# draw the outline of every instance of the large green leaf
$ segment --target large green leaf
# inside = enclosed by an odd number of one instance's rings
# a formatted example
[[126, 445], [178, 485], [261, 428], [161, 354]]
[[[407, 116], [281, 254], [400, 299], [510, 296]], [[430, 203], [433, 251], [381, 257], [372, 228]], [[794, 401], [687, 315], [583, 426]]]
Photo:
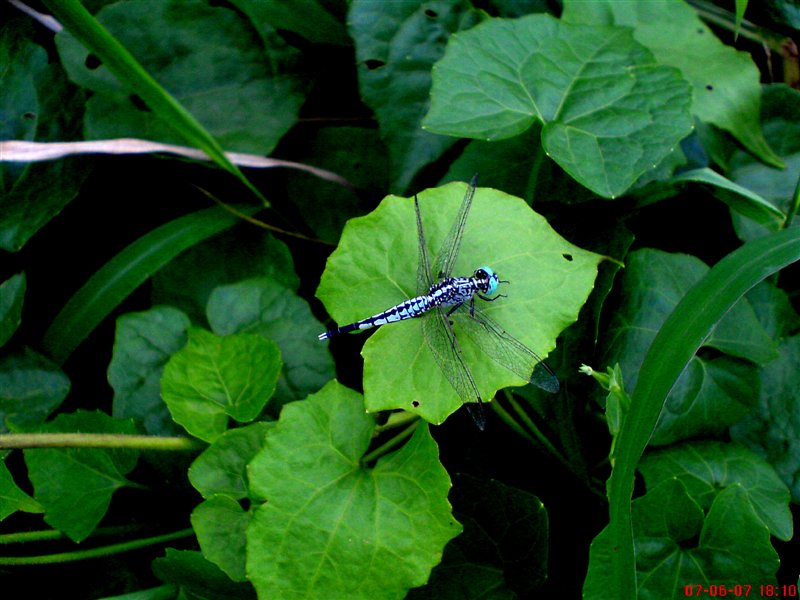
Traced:
[[444, 58], [434, 67], [431, 108], [422, 125], [431, 132], [489, 140], [518, 136], [538, 121], [543, 123], [542, 142], [545, 152], [576, 180], [600, 195], [614, 197], [623, 193], [643, 174], [666, 157], [691, 130], [691, 90], [677, 70], [657, 63], [646, 49], [635, 41], [630, 30], [622, 28], [577, 25], [560, 22], [547, 15], [533, 15], [514, 20], [490, 20], [450, 39]]
[[788, 491], [771, 466], [755, 453], [739, 445], [708, 441], [686, 443], [646, 453], [639, 466], [649, 490], [666, 481], [676, 478], [683, 483], [688, 494], [706, 511], [721, 492], [731, 486], [739, 486], [748, 498], [758, 516], [769, 529], [771, 534], [785, 541], [792, 538], [792, 519], [788, 504], [790, 497]]
[[[749, 583], [774, 583], [779, 562], [777, 554], [770, 543], [769, 532], [754, 510], [747, 493], [737, 484], [719, 492], [710, 504], [707, 514], [688, 493], [680, 480], [668, 478], [633, 503], [633, 523], [636, 547], [637, 576], [639, 583], [637, 598], [658, 600], [686, 598], [685, 586], [731, 586]], [[591, 542], [590, 565], [582, 595], [588, 600], [611, 598], [613, 541], [607, 527]]]
[[[104, 516], [108, 508], [113, 492], [129, 483], [124, 477], [136, 464], [138, 452], [126, 449], [72, 448], [25, 449], [24, 454], [29, 476], [34, 487], [35, 498], [45, 510], [45, 521], [53, 527], [63, 532], [74, 541], [81, 541], [89, 535]], [[117, 420], [99, 412], [80, 411], [74, 414], [63, 414], [37, 429], [42, 432], [97, 433], [132, 434], [137, 433], [131, 420]]]
[[72, 157], [63, 160], [41, 163], [26, 164], [8, 193], [0, 193], [0, 248], [6, 251], [15, 252], [21, 249], [31, 237], [52, 219], [57, 216], [66, 205], [76, 198], [80, 189], [90, 172], [89, 165], [83, 158]]
[[[747, 293], [747, 300], [753, 308], [759, 321], [766, 332], [776, 341], [782, 341], [786, 338], [791, 336], [800, 330], [800, 315], [793, 307], [789, 296], [786, 291], [776, 285], [774, 280], [765, 280]], [[779, 346], [778, 351], [780, 356], [781, 350]]]
[[[132, 135], [153, 136], [148, 131], [149, 126], [168, 137], [177, 134], [179, 140], [203, 151], [218, 165], [236, 177], [258, 198], [266, 205], [267, 201], [239, 169], [228, 159], [222, 146], [180, 102], [159, 84], [126, 47], [83, 7], [79, 0], [58, 0], [46, 4], [65, 27], [56, 38], [65, 66], [71, 63], [70, 76], [79, 79], [87, 73], [98, 72], [100, 76], [92, 81], [98, 85], [100, 94], [94, 96], [101, 115], [104, 108], [114, 114], [126, 112], [128, 117], [136, 117]], [[156, 1], [144, 2], [120, 2], [100, 9], [117, 17], [109, 18], [121, 36], [136, 42], [138, 52], [151, 58], [151, 68], [156, 68], [185, 94], [187, 82], [190, 88], [192, 79], [209, 70], [189, 61], [187, 67], [172, 73], [167, 65], [184, 56], [183, 49], [195, 45], [185, 38], [166, 47], [161, 40], [173, 41], [173, 30], [180, 38], [184, 32], [181, 23], [201, 21], [206, 28], [194, 31], [198, 39], [214, 39], [214, 34], [223, 21], [228, 25], [233, 21], [231, 16], [215, 13], [221, 21], [204, 19], [213, 8], [200, 2], [182, 3], [179, 8]], [[221, 38], [231, 46], [219, 51], [227, 59], [237, 44], [223, 25]], [[233, 60], [222, 60], [223, 65], [235, 72], [241, 55], [237, 54]], [[157, 35], [152, 35], [150, 16], [159, 24], [166, 24]], [[289, 101], [294, 100], [290, 85], [271, 90], [285, 92]], [[142, 27], [131, 27], [131, 20], [142, 18]], [[109, 130], [111, 137], [118, 137], [119, 130], [112, 125]], [[246, 37], [251, 30], [239, 27], [235, 30]], [[107, 96], [116, 97], [117, 103], [104, 104]], [[162, 18], [177, 13], [183, 17], [178, 19]], [[243, 98], [250, 99], [251, 94], [241, 89]], [[281, 134], [288, 129], [288, 125], [280, 123]], [[150, 53], [155, 49], [167, 51], [159, 55]], [[217, 106], [216, 110], [224, 114], [227, 107]], [[273, 65], [261, 64], [266, 72]], [[203, 106], [202, 100], [187, 98]], [[223, 89], [226, 82], [216, 79]], [[242, 117], [247, 119], [253, 113], [247, 112]], [[229, 95], [227, 99], [235, 102], [236, 98]]]
[[[501, 289], [507, 297], [486, 305], [485, 310], [507, 331], [543, 357], [551, 350], [560, 331], [575, 320], [593, 285], [600, 256], [584, 251], [566, 241], [550, 228], [546, 221], [520, 200], [496, 190], [481, 188], [477, 189], [454, 276], [468, 275], [481, 265], [490, 264], [502, 279], [511, 281]], [[340, 326], [375, 314], [417, 294], [418, 243], [412, 199], [390, 196], [371, 214], [348, 222], [338, 249], [330, 256], [317, 293]], [[409, 410], [438, 425], [461, 405], [461, 400], [440, 371], [424, 340], [419, 320], [411, 320], [379, 328], [364, 345], [364, 389], [367, 408], [372, 411], [394, 408]], [[445, 238], [465, 194], [463, 183], [454, 183], [418, 194], [430, 254], [434, 255]], [[483, 398], [491, 398], [499, 388], [523, 383], [515, 375], [486, 358], [465, 334], [458, 340]]]
[[389, 187], [390, 175], [388, 152], [376, 129], [331, 126], [302, 131], [304, 136], [293, 150], [288, 152], [286, 158], [327, 169], [344, 177], [353, 184], [354, 188], [341, 186], [332, 182], [322, 180], [309, 173], [298, 171], [286, 175], [286, 192], [305, 224], [321, 239], [335, 243], [338, 239], [346, 221], [375, 207], [371, 202], [366, 209], [365, 192], [357, 193], [358, 189], [384, 191]]
[[21, 322], [21, 315], [24, 299], [26, 287], [26, 278], [24, 272], [13, 276], [0, 284], [0, 346], [3, 346], [12, 336]]
[[249, 425], [229, 430], [219, 437], [193, 462], [188, 474], [193, 487], [205, 498], [210, 498], [216, 495], [224, 494], [238, 500], [249, 497], [249, 490], [246, 469], [248, 463], [262, 448], [264, 437], [274, 423], [270, 422], [257, 422]]
[[191, 522], [199, 543], [206, 558], [221, 568], [233, 581], [242, 582], [247, 581], [246, 570], [246, 532], [253, 514], [247, 511], [233, 498], [227, 495], [214, 495], [200, 504], [192, 511]]
[[190, 329], [188, 344], [173, 355], [165, 367], [161, 383], [161, 392], [174, 420], [195, 436], [207, 441], [213, 441], [227, 429], [229, 417], [241, 422], [249, 422], [256, 418], [273, 394], [282, 364], [278, 347], [271, 341], [260, 336], [244, 333], [221, 337], [199, 329]]
[[[651, 440], [652, 444], [664, 444], [702, 434], [719, 434], [746, 414], [754, 403], [758, 385], [756, 363], [765, 363], [777, 357], [774, 343], [761, 326], [749, 304], [743, 299], [717, 325], [702, 345], [724, 353], [721, 357], [716, 353], [695, 355], [671, 391]], [[667, 317], [692, 286], [708, 272], [708, 267], [694, 257], [644, 249], [630, 254], [618, 285], [621, 306], [612, 317], [604, 335], [606, 341], [601, 366], [605, 367], [620, 363], [627, 390], [635, 387], [644, 355]]]
[[[782, 84], [763, 86], [761, 118], [760, 124], [768, 142], [786, 165], [782, 171], [762, 162], [739, 146], [731, 146], [732, 152], [728, 160], [729, 166], [728, 176], [736, 184], [751, 190], [789, 217], [794, 218], [797, 211], [797, 200], [796, 191], [800, 170], [800, 92]], [[740, 215], [733, 213], [734, 225], [740, 238], [746, 241], [767, 234], [769, 230], [759, 221], [753, 222]]]
[[751, 152], [774, 167], [783, 167], [782, 161], [768, 145], [759, 126], [760, 96], [760, 74], [749, 53], [734, 50], [732, 46], [723, 44], [687, 3], [671, 0], [649, 0], [645, 2], [617, 2], [605, 0], [598, 2], [566, 2], [563, 19], [570, 22], [619, 25], [633, 27], [636, 40], [648, 48], [660, 63], [678, 68], [693, 87], [693, 113], [699, 118], [729, 132]]
[[284, 366], [277, 384], [276, 400], [282, 403], [300, 399], [317, 390], [334, 376], [334, 365], [327, 348], [318, 342], [317, 335], [322, 325], [314, 317], [307, 302], [294, 291], [273, 278], [259, 277], [228, 285], [218, 286], [210, 296], [207, 308], [207, 318], [214, 332], [221, 335], [243, 332], [258, 334], [275, 342], [281, 350]]
[[[43, 142], [60, 142], [74, 140], [80, 133], [84, 96], [69, 86], [62, 71], [49, 64], [46, 51], [29, 41], [33, 33], [5, 23], [0, 31], [0, 88], [3, 92], [0, 97], [0, 140], [19, 140]], [[89, 172], [88, 163], [83, 157], [43, 163], [4, 162], [0, 155], [0, 249], [15, 253], [42, 227], [75, 198], [79, 189]]]
[[[270, 153], [284, 133], [295, 123], [308, 82], [291, 72], [297, 54], [273, 31], [268, 34], [268, 44], [262, 41], [251, 24], [229, 8], [192, 0], [173, 2], [139, 0], [118, 2], [100, 9], [96, 17], [164, 88], [227, 150], [263, 154]], [[66, 31], [57, 38], [64, 65], [73, 81], [96, 92], [87, 103], [86, 135], [94, 139], [137, 137], [168, 143], [185, 143], [186, 134], [177, 127], [179, 123], [164, 120], [159, 110], [143, 110], [132, 101], [129, 88], [122, 87], [107, 67], [93, 67], [88, 57], [90, 52]]]
[[176, 595], [174, 590], [165, 598], [185, 598], [195, 600], [257, 600], [251, 584], [234, 583], [226, 574], [205, 558], [199, 552], [175, 550], [167, 547], [165, 555], [153, 561], [153, 573], [162, 580], [168, 583], [180, 586], [180, 593]]
[[23, 352], [7, 354], [0, 359], [0, 432], [21, 428], [25, 429], [43, 423], [53, 410], [57, 408], [65, 398], [70, 388], [70, 380], [59, 367], [46, 358], [26, 348]]
[[797, 393], [800, 388], [800, 373], [797, 368], [800, 363], [800, 336], [795, 335], [782, 341], [779, 347], [779, 358], [764, 367], [761, 373], [761, 384], [756, 409], [731, 429], [731, 437], [746, 444], [765, 457], [774, 467], [782, 479], [790, 488], [795, 502], [800, 502], [800, 453], [796, 450], [800, 445], [800, 398]]
[[[541, 126], [536, 124], [522, 134], [501, 140], [471, 140], [457, 160], [452, 163], [442, 182], [457, 181], [468, 181], [475, 172], [480, 173], [482, 185], [503, 190], [510, 194], [523, 198], [537, 210], [546, 203], [560, 204], [580, 204], [597, 199], [597, 195], [570, 177], [565, 177], [560, 167], [546, 158], [541, 139]], [[605, 237], [604, 232], [596, 229], [598, 237]], [[574, 219], [569, 219], [570, 227], [577, 224]]]
[[271, 0], [267, 2], [260, 0], [232, 0], [232, 4], [249, 16], [261, 31], [265, 29], [271, 33], [273, 29], [295, 32], [311, 42], [348, 45], [352, 42], [348, 37], [344, 25], [335, 13], [344, 3], [321, 0], [303, 0], [300, 5], [294, 0]]
[[118, 319], [112, 357], [108, 370], [108, 381], [114, 390], [113, 415], [120, 418], [131, 417], [142, 430], [152, 435], [174, 435], [180, 432], [161, 397], [160, 383], [164, 367], [171, 356], [185, 345], [190, 322], [184, 313], [171, 307], [157, 307], [148, 311], [123, 315]]
[[349, 32], [355, 41], [357, 59], [359, 63], [359, 86], [363, 99], [373, 110], [377, 116], [382, 137], [386, 142], [392, 162], [392, 188], [404, 191], [412, 178], [422, 167], [439, 158], [456, 141], [451, 138], [434, 135], [423, 130], [418, 126], [430, 106], [431, 66], [442, 56], [448, 36], [453, 32], [471, 27], [481, 18], [467, 1], [437, 0], [425, 2], [376, 2], [372, 0], [353, 0], [348, 15]]
[[229, 430], [221, 436], [195, 460], [189, 471], [189, 479], [206, 500], [196, 507], [192, 514], [192, 524], [205, 557], [220, 567], [235, 581], [245, 581], [246, 543], [246, 529], [252, 513], [241, 506], [238, 501], [248, 497], [247, 464], [262, 448], [265, 434], [274, 423], [258, 422], [247, 426]]
[[548, 513], [542, 501], [531, 493], [505, 485], [499, 481], [481, 479], [463, 474], [454, 477], [454, 486], [450, 496], [455, 515], [464, 524], [464, 532], [446, 546], [442, 561], [433, 572], [426, 586], [412, 590], [407, 597], [408, 600], [486, 598], [534, 598], [548, 577], [548, 549], [551, 542], [548, 535]]
[[[687, 181], [712, 185], [716, 195], [734, 211], [773, 231], [777, 231], [785, 223], [786, 215], [773, 204], [751, 190], [735, 183], [709, 168], [702, 168], [682, 172], [671, 179], [669, 183], [677, 183]], [[772, 177], [770, 183], [775, 183]]]
[[296, 291], [300, 283], [290, 252], [286, 244], [268, 233], [248, 226], [222, 232], [193, 246], [172, 260], [153, 276], [153, 304], [166, 304], [182, 309], [195, 325], [207, 324], [207, 307], [210, 295], [218, 286], [235, 283], [245, 279], [261, 276], [267, 277]]
[[268, 433], [263, 450], [249, 466], [251, 489], [266, 501], [256, 509], [248, 531], [247, 572], [262, 597], [347, 598], [352, 599], [403, 598], [409, 589], [426, 583], [432, 568], [440, 561], [445, 544], [462, 530], [452, 515], [447, 496], [451, 481], [438, 459], [438, 449], [424, 423], [401, 449], [379, 459], [373, 468], [361, 463], [375, 428], [374, 420], [365, 413], [361, 396], [333, 382], [306, 400], [285, 406], [278, 424]]
[[22, 511], [32, 513], [40, 513], [45, 511], [42, 506], [17, 486], [4, 461], [0, 463], [0, 521], [4, 520], [8, 516], [18, 511]]

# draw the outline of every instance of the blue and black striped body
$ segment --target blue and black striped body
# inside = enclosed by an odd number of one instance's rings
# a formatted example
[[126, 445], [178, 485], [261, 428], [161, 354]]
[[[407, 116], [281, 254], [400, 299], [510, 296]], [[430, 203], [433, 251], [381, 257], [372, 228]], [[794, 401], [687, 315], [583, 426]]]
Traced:
[[496, 291], [499, 281], [498, 276], [487, 266], [476, 270], [472, 277], [447, 278], [435, 284], [429, 289], [428, 293], [412, 298], [370, 317], [338, 328], [319, 335], [319, 340], [324, 340], [336, 335], [357, 330], [363, 330], [381, 326], [390, 323], [418, 317], [436, 307], [452, 307], [451, 312], [463, 304], [473, 301], [475, 295], [488, 300], [487, 294], [491, 295]]

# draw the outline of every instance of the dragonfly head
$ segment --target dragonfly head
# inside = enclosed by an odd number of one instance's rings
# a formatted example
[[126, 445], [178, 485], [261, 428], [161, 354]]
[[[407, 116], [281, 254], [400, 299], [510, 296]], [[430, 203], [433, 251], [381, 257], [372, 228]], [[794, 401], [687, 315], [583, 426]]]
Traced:
[[499, 278], [490, 267], [484, 266], [474, 271], [474, 278], [478, 280], [481, 290], [488, 295], [493, 295], [497, 290], [499, 282]]

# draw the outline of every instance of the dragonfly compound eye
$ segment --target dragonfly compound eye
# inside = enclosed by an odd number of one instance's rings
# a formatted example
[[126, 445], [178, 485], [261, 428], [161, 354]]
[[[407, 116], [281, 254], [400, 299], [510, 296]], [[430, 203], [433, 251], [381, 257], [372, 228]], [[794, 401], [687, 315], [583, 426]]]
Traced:
[[485, 266], [475, 270], [474, 277], [477, 279], [486, 281], [486, 292], [490, 295], [494, 294], [497, 289], [499, 281], [498, 277], [490, 267]]

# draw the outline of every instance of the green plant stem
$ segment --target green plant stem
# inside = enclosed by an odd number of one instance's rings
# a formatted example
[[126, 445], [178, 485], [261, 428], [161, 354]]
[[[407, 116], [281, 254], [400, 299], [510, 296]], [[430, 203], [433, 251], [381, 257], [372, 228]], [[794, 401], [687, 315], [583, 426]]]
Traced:
[[409, 423], [419, 420], [419, 416], [413, 413], [405, 411], [398, 412], [393, 412], [384, 424], [376, 426], [373, 436], [374, 437], [383, 432], [400, 427], [404, 427]]
[[412, 434], [419, 424], [420, 420], [416, 420], [402, 431], [374, 450], [361, 458], [361, 464], [367, 464], [376, 460], [391, 450]]
[[701, 19], [734, 33], [742, 37], [767, 47], [772, 51], [778, 53], [782, 52], [781, 44], [786, 37], [776, 32], [756, 25], [744, 19], [738, 24], [734, 13], [716, 6], [709, 2], [700, 0], [690, 0], [689, 3], [694, 7]]
[[605, 499], [605, 495], [591, 481], [574, 469], [572, 465], [566, 458], [547, 438], [530, 418], [520, 404], [508, 390], [502, 391], [518, 418], [526, 426], [524, 427], [496, 401], [491, 403], [492, 408], [508, 426], [531, 443], [539, 443], [564, 466], [567, 471], [571, 473], [586, 486], [589, 491], [599, 498]]
[[522, 422], [533, 437], [540, 444], [563, 464], [569, 468], [569, 465], [566, 460], [556, 448], [550, 442], [524, 410], [519, 403], [508, 390], [504, 390], [503, 392], [507, 401], [508, 401], [517, 416]]
[[539, 174], [544, 160], [545, 154], [541, 144], [539, 144], [534, 155], [530, 170], [530, 174], [528, 178], [527, 186], [525, 192], [525, 199], [532, 204], [536, 201], [536, 191], [538, 187]]
[[258, 227], [284, 235], [311, 242], [327, 246], [334, 247], [336, 244], [317, 238], [312, 238], [299, 233], [282, 229], [258, 219], [244, 212], [238, 210], [234, 207], [220, 200], [206, 190], [196, 185], [192, 186], [219, 206], [233, 215]]
[[[50, 529], [44, 530], [17, 532], [0, 535], [0, 545], [61, 539], [65, 539], [66, 535], [61, 531]], [[125, 525], [123, 526], [99, 528], [94, 530], [91, 535], [92, 539], [103, 537], [123, 535], [128, 535], [140, 531], [142, 527], [139, 525]]]
[[79, 551], [36, 556], [14, 557], [10, 556], [0, 557], [0, 565], [35, 565], [61, 563], [90, 559], [138, 549], [149, 546], [156, 545], [192, 536], [195, 532], [190, 528], [171, 533], [132, 541]]
[[792, 224], [793, 220], [797, 213], [800, 208], [800, 176], [799, 176], [795, 187], [793, 196], [792, 200], [792, 204], [787, 214], [784, 226], [784, 228], [789, 228]]
[[0, 449], [59, 448], [126, 448], [144, 450], [177, 451], [197, 450], [206, 447], [203, 443], [188, 437], [162, 437], [142, 435], [75, 433], [27, 433], [23, 434], [0, 434]]
[[535, 443], [535, 438], [515, 419], [505, 409], [499, 402], [494, 401], [489, 404], [495, 413], [500, 417], [503, 422], [519, 435], [531, 443]]

